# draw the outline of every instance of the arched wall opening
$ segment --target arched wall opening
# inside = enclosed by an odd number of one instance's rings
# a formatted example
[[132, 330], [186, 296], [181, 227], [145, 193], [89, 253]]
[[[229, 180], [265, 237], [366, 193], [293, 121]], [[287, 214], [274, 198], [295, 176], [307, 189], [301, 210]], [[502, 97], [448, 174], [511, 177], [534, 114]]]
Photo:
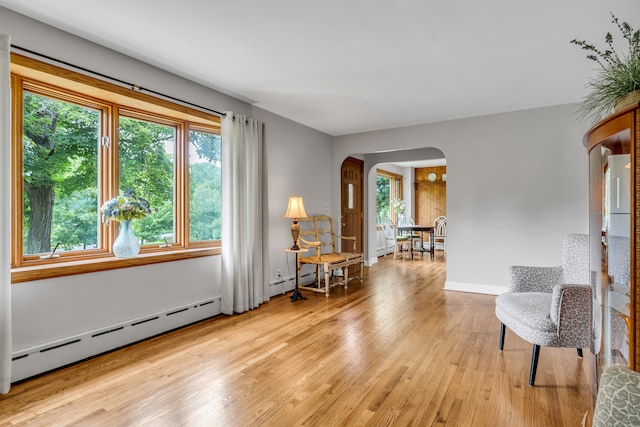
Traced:
[[[378, 239], [377, 234], [376, 205], [376, 172], [378, 165], [385, 164], [403, 163], [430, 160], [445, 160], [445, 155], [441, 150], [431, 147], [417, 149], [401, 150], [376, 153], [363, 154], [365, 180], [364, 187], [364, 227], [365, 233], [364, 237], [365, 259], [367, 265], [371, 265], [377, 262]], [[408, 181], [403, 182], [403, 192], [407, 205], [407, 210], [413, 211], [414, 207], [413, 186], [413, 168], [406, 167], [412, 171], [402, 175]]]

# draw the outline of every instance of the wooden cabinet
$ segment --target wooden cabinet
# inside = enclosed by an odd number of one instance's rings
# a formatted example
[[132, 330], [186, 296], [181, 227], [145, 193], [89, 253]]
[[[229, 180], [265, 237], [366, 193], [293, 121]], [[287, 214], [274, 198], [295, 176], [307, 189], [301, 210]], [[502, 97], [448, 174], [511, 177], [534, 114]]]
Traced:
[[589, 193], [590, 263], [592, 274], [593, 296], [592, 300], [593, 334], [592, 350], [595, 360], [592, 378], [596, 389], [603, 367], [616, 364], [640, 371], [640, 286], [638, 282], [640, 246], [640, 217], [639, 213], [640, 191], [640, 103], [613, 114], [595, 125], [584, 135], [584, 143], [588, 151], [589, 161]]
[[425, 225], [432, 225], [437, 217], [442, 216], [446, 216], [446, 166], [415, 168], [415, 175], [414, 185], [415, 193], [415, 212], [414, 219], [416, 224]]

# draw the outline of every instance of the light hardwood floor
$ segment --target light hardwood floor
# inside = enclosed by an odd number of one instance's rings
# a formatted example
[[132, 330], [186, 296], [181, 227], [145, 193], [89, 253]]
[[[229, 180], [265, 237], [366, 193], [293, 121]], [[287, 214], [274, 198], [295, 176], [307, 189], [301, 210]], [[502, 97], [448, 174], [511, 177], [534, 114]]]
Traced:
[[494, 314], [494, 296], [444, 291], [445, 265], [441, 251], [435, 261], [382, 259], [367, 271], [365, 283], [352, 282], [349, 289], [333, 288], [330, 298], [304, 290], [307, 300], [291, 303], [287, 295], [279, 296], [255, 310], [239, 315], [217, 317], [13, 386], [9, 394], [0, 397], [0, 426], [369, 426], [578, 426], [590, 406], [587, 360], [578, 359], [575, 349], [542, 349], [535, 388], [527, 385], [531, 346], [508, 331], [503, 352], [498, 351], [499, 324]]

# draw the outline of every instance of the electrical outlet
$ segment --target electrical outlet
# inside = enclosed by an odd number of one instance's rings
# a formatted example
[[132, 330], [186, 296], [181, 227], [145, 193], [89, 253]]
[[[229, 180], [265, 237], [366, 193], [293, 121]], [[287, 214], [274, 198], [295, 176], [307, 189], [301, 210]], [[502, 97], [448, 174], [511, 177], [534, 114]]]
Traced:
[[278, 279], [282, 279], [281, 270], [279, 269], [277, 269], [277, 277]]

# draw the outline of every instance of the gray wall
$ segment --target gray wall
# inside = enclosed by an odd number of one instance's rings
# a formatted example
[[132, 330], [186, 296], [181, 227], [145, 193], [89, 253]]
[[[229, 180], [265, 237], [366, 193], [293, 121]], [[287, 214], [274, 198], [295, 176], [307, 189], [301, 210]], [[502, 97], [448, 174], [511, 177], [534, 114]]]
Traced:
[[[0, 32], [11, 34], [13, 44], [109, 75], [200, 105], [220, 111], [230, 110], [255, 117], [265, 122], [266, 215], [264, 227], [268, 230], [265, 253], [270, 272], [265, 280], [272, 282], [276, 279], [275, 271], [280, 269], [285, 277], [294, 271], [294, 258], [286, 259], [283, 249], [291, 245], [290, 220], [284, 218], [288, 197], [296, 193], [303, 196], [308, 213], [331, 213], [331, 137], [325, 134], [252, 106], [246, 103], [94, 44], [0, 7]], [[220, 258], [216, 256], [14, 284], [12, 290], [14, 355], [20, 355], [49, 344], [172, 309], [220, 297]], [[43, 371], [72, 361], [62, 357], [58, 360], [39, 362]], [[289, 280], [272, 288], [272, 295], [291, 288], [294, 281]], [[14, 375], [34, 375], [32, 367], [14, 367]], [[76, 355], [89, 356], [92, 350], [68, 351]], [[124, 343], [115, 341], [109, 345], [118, 346]], [[149, 334], [158, 333], [157, 329], [149, 329]], [[145, 338], [138, 332], [134, 339]], [[105, 350], [104, 343], [96, 351]], [[174, 321], [169, 327], [178, 326]]]
[[[378, 161], [384, 161], [383, 151], [434, 147], [443, 152], [447, 163], [447, 269], [446, 288], [485, 293], [500, 293], [507, 284], [508, 266], [514, 264], [543, 265], [559, 265], [562, 239], [567, 232], [587, 233], [587, 158], [581, 139], [589, 125], [575, 121], [575, 105], [565, 105], [364, 133], [341, 136], [334, 139], [333, 164], [334, 176], [338, 176], [342, 161], [351, 154], [376, 153]], [[370, 209], [365, 214], [365, 258], [370, 263], [376, 263], [375, 212]], [[334, 182], [334, 215], [339, 215], [339, 182]], [[369, 190], [365, 193], [370, 199], [375, 194]], [[366, 200], [364, 204], [370, 208], [372, 202]]]
[[[331, 214], [331, 162], [331, 146], [332, 138], [328, 135], [313, 130], [307, 127], [258, 108], [253, 108], [253, 116], [266, 122], [264, 139], [266, 163], [267, 187], [265, 195], [268, 222], [265, 228], [270, 250], [265, 254], [271, 273], [268, 278], [272, 289], [271, 295], [291, 289], [294, 284], [295, 272], [295, 256], [283, 251], [292, 245], [291, 227], [292, 221], [284, 217], [289, 197], [296, 194], [302, 197], [307, 215]], [[276, 277], [279, 268], [286, 283], [280, 283]]]

